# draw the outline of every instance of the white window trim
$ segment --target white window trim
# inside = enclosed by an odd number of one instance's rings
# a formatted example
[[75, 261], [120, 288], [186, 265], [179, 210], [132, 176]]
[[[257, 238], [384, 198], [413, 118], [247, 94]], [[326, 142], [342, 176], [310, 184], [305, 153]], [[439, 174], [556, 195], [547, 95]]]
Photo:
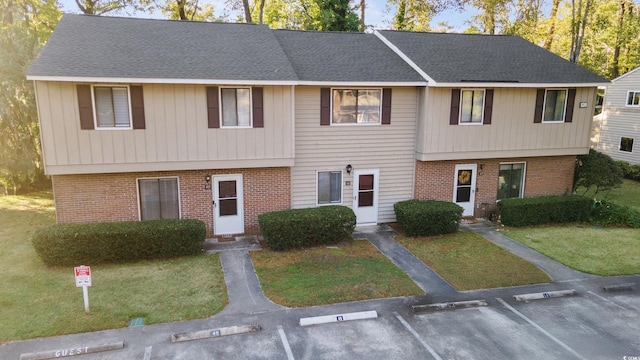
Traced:
[[[523, 170], [522, 179], [522, 186], [521, 186], [519, 198], [523, 198], [524, 196], [525, 188], [526, 176], [527, 166], [527, 162], [525, 161], [515, 161], [513, 162], [500, 162], [498, 168], [498, 172], [500, 169], [500, 165], [524, 164]], [[499, 202], [503, 199], [497, 199], [496, 202]]]
[[[542, 111], [542, 115], [541, 123], [547, 123], [554, 124], [565, 123], [568, 97], [568, 93], [569, 89], [567, 88], [546, 88], [545, 91]], [[547, 94], [549, 90], [554, 91], [564, 90], [565, 92], [565, 96], [563, 112], [562, 119], [560, 120], [545, 120], [545, 115], [547, 103]]]
[[[126, 84], [92, 84], [91, 87], [92, 109], [93, 113], [94, 129], [97, 130], [133, 130], [132, 118], [131, 95], [130, 89], [130, 85]], [[127, 91], [128, 103], [129, 127], [102, 127], [98, 126], [97, 115], [97, 110], [95, 96], [95, 87], [126, 87]]]
[[[317, 170], [315, 177], [315, 188], [316, 206], [325, 206], [338, 205], [342, 205], [344, 201], [343, 196], [344, 198], [344, 170], [337, 170]], [[340, 202], [332, 202], [321, 204], [320, 205], [319, 200], [318, 181], [319, 173], [323, 173], [325, 172], [333, 173], [337, 172], [341, 172], [340, 194]]]
[[628, 90], [626, 95], [625, 102], [625, 107], [636, 108], [640, 107], [640, 102], [638, 105], [628, 104], [629, 96], [630, 93], [640, 93], [640, 90]]
[[[242, 129], [253, 128], [253, 86], [220, 86], [218, 91], [219, 109], [220, 129]], [[222, 92], [223, 89], [249, 89], [249, 94], [250, 100], [249, 104], [250, 124], [247, 126], [225, 126], [224, 123]]]
[[[482, 88], [460, 88], [460, 93], [458, 121], [458, 125], [471, 126], [476, 126], [484, 124], [484, 116], [486, 101], [486, 89]], [[464, 91], [479, 91], [479, 90], [483, 91], [483, 96], [482, 111], [481, 118], [480, 122], [461, 122], [462, 108], [463, 108], [462, 104], [463, 94]]]
[[[375, 87], [374, 88], [368, 87], [337, 87], [333, 88], [330, 88], [330, 126], [378, 126], [382, 124], [382, 114], [383, 92], [383, 88], [379, 88]], [[333, 101], [334, 97], [333, 94], [334, 90], [380, 90], [380, 101], [379, 110], [380, 118], [379, 122], [375, 123], [334, 123], [333, 118], [333, 112], [334, 106]]]
[[180, 184], [180, 180], [178, 176], [161, 176], [157, 177], [144, 177], [136, 178], [136, 191], [138, 207], [138, 221], [142, 221], [141, 216], [141, 210], [140, 193], [139, 180], [144, 180], [165, 179], [171, 179], [175, 178], [177, 183], [179, 215], [179, 219], [182, 219], [181, 208], [181, 203]]
[[620, 136], [620, 140], [618, 143], [618, 152], [620, 153], [627, 154], [631, 154], [634, 152], [633, 149], [633, 144], [631, 151], [625, 151], [621, 149], [622, 141], [623, 138], [628, 138], [633, 140], [634, 146], [636, 142], [634, 137], [628, 136]]

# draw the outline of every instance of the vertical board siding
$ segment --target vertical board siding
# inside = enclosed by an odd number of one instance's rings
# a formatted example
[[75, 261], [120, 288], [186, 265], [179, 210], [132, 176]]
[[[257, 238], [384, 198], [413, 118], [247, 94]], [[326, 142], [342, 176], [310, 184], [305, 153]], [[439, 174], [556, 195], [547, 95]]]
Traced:
[[37, 87], [45, 164], [49, 166], [61, 166], [65, 165], [159, 163], [168, 161], [181, 162], [211, 160], [291, 159], [294, 155], [292, 100], [291, 86], [272, 86], [263, 88], [264, 128], [227, 129], [208, 129], [206, 93], [204, 85], [143, 84], [146, 129], [134, 130], [80, 130], [80, 124], [76, 84], [60, 82], [37, 82]]
[[316, 171], [343, 171], [343, 186], [342, 205], [353, 207], [353, 185], [345, 186], [345, 181], [349, 181], [353, 184], [353, 171], [349, 176], [344, 169], [349, 163], [354, 169], [379, 169], [379, 205], [378, 222], [395, 221], [393, 203], [412, 198], [413, 175], [415, 159], [414, 155], [418, 90], [414, 88], [393, 88], [390, 125], [360, 126], [322, 126], [320, 120], [321, 108], [319, 87], [298, 86], [296, 90], [295, 129], [295, 144], [296, 162], [291, 171], [292, 181], [292, 208], [316, 207]]
[[427, 105], [424, 111], [425, 122], [418, 137], [420, 142], [417, 146], [418, 151], [423, 154], [453, 153], [460, 152], [486, 152], [510, 150], [529, 150], [534, 157], [537, 150], [576, 148], [588, 148], [590, 126], [596, 88], [578, 88], [576, 92], [575, 105], [585, 100], [590, 105], [585, 109], [574, 105], [573, 122], [554, 124], [533, 122], [536, 102], [536, 88], [494, 88], [491, 124], [479, 125], [466, 125], [450, 126], [452, 88], [429, 88], [427, 92]]

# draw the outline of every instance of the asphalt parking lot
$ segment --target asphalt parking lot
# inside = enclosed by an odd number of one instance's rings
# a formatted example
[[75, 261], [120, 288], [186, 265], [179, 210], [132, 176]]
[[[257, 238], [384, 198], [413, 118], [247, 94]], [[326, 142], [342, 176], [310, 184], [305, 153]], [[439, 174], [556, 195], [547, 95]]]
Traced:
[[[0, 359], [19, 359], [20, 355], [30, 351], [79, 348], [84, 346], [123, 340], [125, 345], [122, 349], [98, 353], [67, 356], [82, 359], [300, 359], [613, 359], [638, 359], [640, 355], [640, 298], [635, 291], [609, 293], [595, 287], [585, 287], [574, 296], [516, 303], [512, 295], [487, 299], [487, 306], [450, 310], [413, 312], [409, 305], [416, 302], [415, 298], [389, 299], [302, 309], [287, 309], [253, 314], [221, 316], [190, 322], [157, 325], [59, 337], [5, 345], [0, 350]], [[248, 324], [259, 325], [262, 329], [256, 332], [174, 343], [170, 340], [173, 333]], [[308, 326], [299, 326], [300, 317], [343, 314], [358, 311], [377, 311], [378, 318], [338, 322]]]

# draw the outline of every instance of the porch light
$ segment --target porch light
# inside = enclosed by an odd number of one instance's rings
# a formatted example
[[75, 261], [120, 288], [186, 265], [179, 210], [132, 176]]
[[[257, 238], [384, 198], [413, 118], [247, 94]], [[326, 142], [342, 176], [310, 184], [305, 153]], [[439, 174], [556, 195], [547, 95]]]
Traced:
[[207, 190], [211, 189], [211, 185], [210, 180], [211, 182], [211, 176], [209, 175], [205, 175], [204, 179], [205, 181], [205, 185], [204, 189]]
[[347, 174], [350, 174], [353, 168], [349, 163], [346, 167], [346, 170]]

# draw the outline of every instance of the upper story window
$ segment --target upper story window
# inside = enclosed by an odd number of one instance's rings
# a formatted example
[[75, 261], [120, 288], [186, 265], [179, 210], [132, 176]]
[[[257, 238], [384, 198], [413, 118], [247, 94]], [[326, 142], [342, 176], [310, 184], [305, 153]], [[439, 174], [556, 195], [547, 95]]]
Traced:
[[627, 99], [626, 106], [629, 107], [640, 107], [640, 91], [628, 91], [627, 95]]
[[380, 124], [382, 89], [334, 89], [333, 92], [332, 124]]
[[221, 88], [221, 99], [222, 105], [221, 109], [222, 117], [222, 127], [251, 127], [251, 88]]
[[576, 90], [575, 88], [568, 89], [537, 89], [534, 119], [534, 123], [568, 123], [572, 122], [573, 116], [574, 105], [576, 94]]
[[95, 120], [97, 128], [131, 128], [131, 121], [129, 103], [129, 90], [127, 86], [94, 86]]
[[206, 88], [208, 128], [264, 128], [263, 105], [263, 87], [236, 87], [238, 88], [210, 86]]
[[485, 90], [462, 90], [461, 93], [460, 120], [459, 118], [459, 124], [482, 124], [484, 103], [484, 98]]

